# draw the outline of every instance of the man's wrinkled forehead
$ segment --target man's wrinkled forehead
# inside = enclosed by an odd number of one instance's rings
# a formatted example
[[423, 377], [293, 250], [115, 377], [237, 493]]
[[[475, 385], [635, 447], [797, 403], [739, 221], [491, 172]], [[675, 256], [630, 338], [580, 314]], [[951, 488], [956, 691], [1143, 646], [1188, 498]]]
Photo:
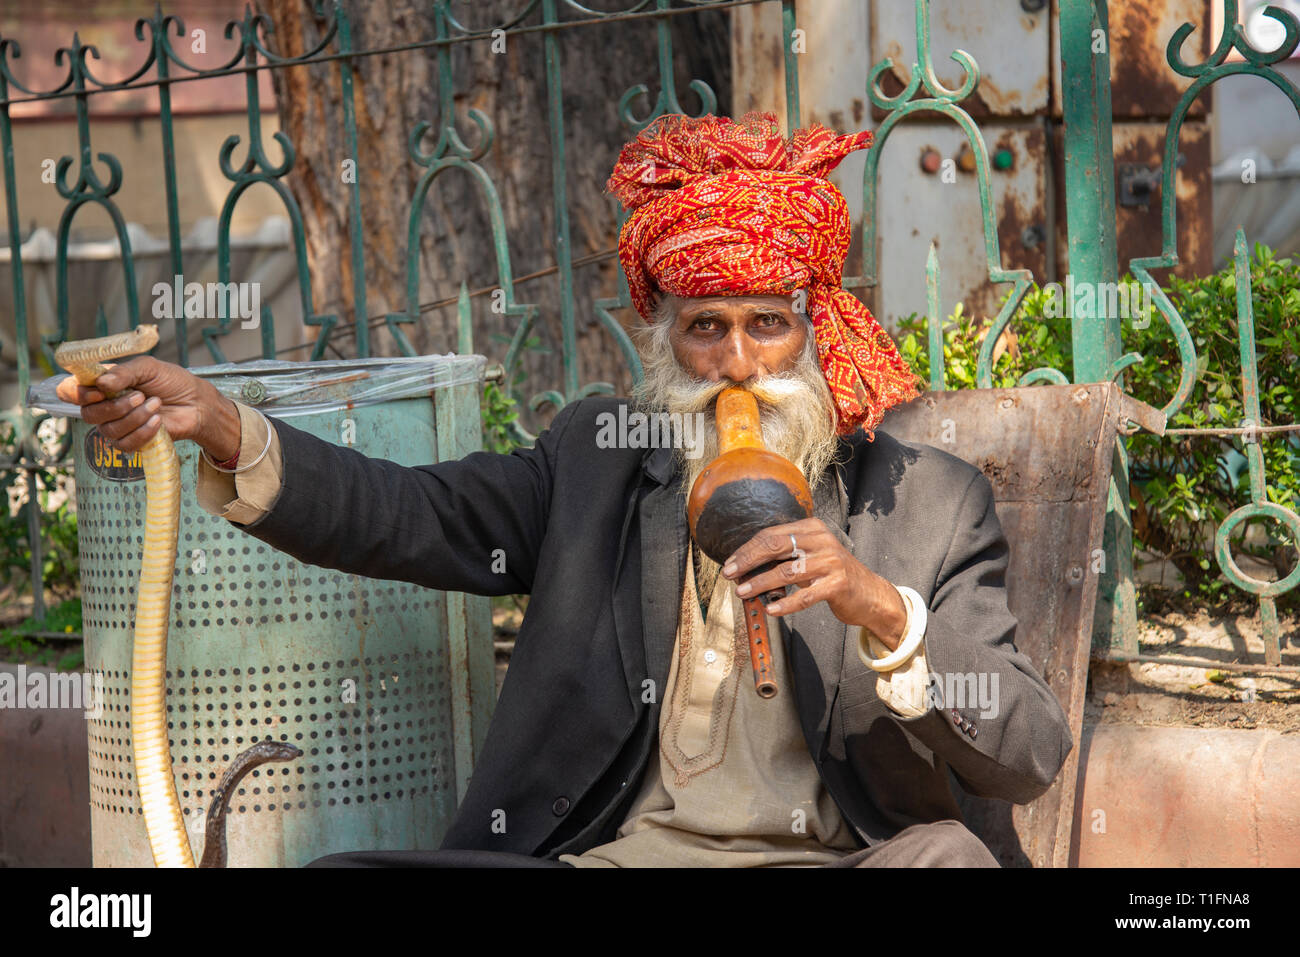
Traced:
[[677, 303], [677, 314], [681, 316], [703, 312], [712, 309], [740, 309], [746, 311], [777, 308], [793, 311], [794, 295], [717, 295], [700, 297], [679, 297]]

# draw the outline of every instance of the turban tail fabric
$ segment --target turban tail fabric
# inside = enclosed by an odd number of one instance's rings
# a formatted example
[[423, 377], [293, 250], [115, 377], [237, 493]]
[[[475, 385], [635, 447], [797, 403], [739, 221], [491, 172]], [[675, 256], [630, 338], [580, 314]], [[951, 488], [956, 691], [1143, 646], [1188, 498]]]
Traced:
[[837, 411], [837, 432], [845, 437], [861, 427], [870, 441], [886, 409], [918, 396], [918, 379], [864, 304], [842, 288], [843, 269], [852, 233], [845, 197], [825, 177], [849, 153], [872, 145], [870, 130], [838, 136], [818, 124], [796, 131], [788, 140], [782, 137], [774, 113], [748, 113], [737, 122], [725, 117], [663, 114], [623, 148], [606, 186], [630, 212], [620, 234], [618, 252], [636, 310], [647, 321], [653, 314], [655, 288], [680, 297], [723, 295], [791, 295], [804, 288], [818, 356]]

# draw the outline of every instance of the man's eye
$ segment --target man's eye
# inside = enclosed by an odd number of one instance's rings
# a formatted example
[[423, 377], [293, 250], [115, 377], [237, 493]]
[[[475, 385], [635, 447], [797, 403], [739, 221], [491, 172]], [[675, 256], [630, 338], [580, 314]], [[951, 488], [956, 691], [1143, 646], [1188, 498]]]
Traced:
[[778, 324], [783, 321], [782, 317], [775, 314], [762, 314], [756, 317], [756, 324], [768, 326]]

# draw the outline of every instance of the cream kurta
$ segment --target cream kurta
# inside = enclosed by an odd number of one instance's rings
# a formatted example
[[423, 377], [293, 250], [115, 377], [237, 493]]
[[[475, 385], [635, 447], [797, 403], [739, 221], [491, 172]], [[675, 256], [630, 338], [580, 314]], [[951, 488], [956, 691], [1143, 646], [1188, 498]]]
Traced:
[[[558, 860], [578, 866], [813, 866], [831, 863], [859, 846], [819, 777], [800, 727], [781, 641], [772, 642], [779, 694], [762, 700], [755, 691], [740, 601], [731, 582], [718, 575], [708, 607], [708, 621], [702, 620], [695, 587], [694, 562], [688, 562], [677, 639], [660, 716], [658, 762], [647, 769], [641, 789], [614, 841], [578, 855], [562, 855]], [[779, 637], [778, 623], [769, 617], [769, 634]]]

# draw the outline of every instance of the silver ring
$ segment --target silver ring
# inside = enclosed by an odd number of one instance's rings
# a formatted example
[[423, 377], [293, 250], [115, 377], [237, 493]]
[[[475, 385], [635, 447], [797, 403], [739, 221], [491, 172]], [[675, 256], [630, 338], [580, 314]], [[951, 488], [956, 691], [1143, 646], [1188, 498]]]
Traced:
[[794, 534], [790, 534], [792, 545], [792, 553], [790, 557], [792, 559], [797, 559], [799, 556], [799, 551]]

